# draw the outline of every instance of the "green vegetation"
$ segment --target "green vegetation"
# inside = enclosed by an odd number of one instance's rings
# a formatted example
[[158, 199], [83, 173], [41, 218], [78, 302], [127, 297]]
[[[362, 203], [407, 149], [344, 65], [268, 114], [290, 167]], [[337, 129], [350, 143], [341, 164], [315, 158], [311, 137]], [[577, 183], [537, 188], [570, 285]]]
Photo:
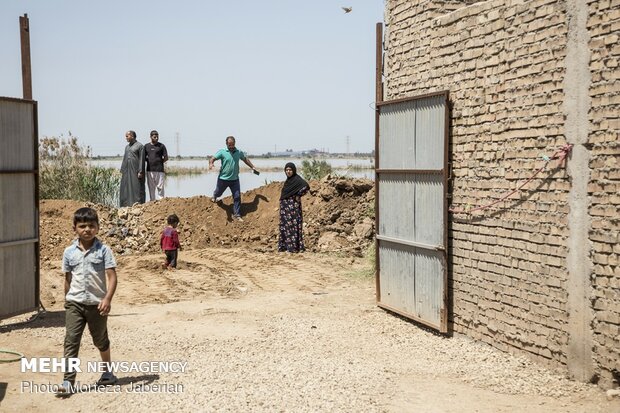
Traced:
[[347, 172], [361, 172], [374, 169], [374, 166], [372, 165], [348, 165], [346, 168]]
[[84, 148], [79, 145], [77, 137], [69, 135], [69, 139], [65, 140], [55, 137], [45, 137], [39, 142], [40, 184], [40, 198], [45, 199], [69, 199], [85, 201], [113, 206], [117, 205], [120, 182], [120, 172], [111, 168], [106, 168], [89, 165], [88, 161], [91, 153], [88, 147]]
[[366, 251], [365, 256], [365, 263], [368, 265], [363, 275], [367, 277], [374, 277], [376, 269], [376, 246], [374, 241]]
[[374, 203], [371, 203], [367, 204], [365, 209], [364, 212], [364, 216], [368, 217], [374, 220], [375, 218], [375, 214]]
[[321, 179], [331, 173], [332, 173], [332, 167], [327, 161], [323, 160], [318, 160], [313, 158], [309, 160], [303, 160], [301, 168], [301, 175], [306, 179]]
[[172, 176], [191, 175], [189, 176], [196, 175], [200, 175], [208, 172], [208, 167], [188, 167], [170, 166], [166, 166], [166, 175]]
[[363, 267], [358, 269], [352, 270], [348, 275], [355, 278], [372, 278], [375, 276], [376, 262], [376, 257], [375, 250], [376, 252], [375, 242], [372, 242], [364, 254], [364, 263]]

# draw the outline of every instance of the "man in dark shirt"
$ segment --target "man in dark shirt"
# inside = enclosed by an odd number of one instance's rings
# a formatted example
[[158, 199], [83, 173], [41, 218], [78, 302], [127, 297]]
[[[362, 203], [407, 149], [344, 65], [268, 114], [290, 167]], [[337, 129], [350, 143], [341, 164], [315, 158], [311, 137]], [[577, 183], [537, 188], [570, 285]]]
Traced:
[[151, 143], [145, 145], [147, 181], [149, 190], [150, 200], [158, 200], [164, 198], [164, 180], [165, 176], [164, 169], [164, 163], [169, 159], [165, 145], [159, 142], [159, 133], [154, 129], [150, 134]]

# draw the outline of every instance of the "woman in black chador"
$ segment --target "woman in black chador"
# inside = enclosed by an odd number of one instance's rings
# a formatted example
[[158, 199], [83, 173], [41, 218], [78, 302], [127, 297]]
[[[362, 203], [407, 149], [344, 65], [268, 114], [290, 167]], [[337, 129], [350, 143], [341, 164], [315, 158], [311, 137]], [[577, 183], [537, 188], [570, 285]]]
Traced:
[[295, 253], [304, 251], [303, 234], [303, 221], [301, 201], [301, 197], [309, 191], [309, 185], [303, 178], [296, 173], [296, 167], [294, 163], [287, 163], [285, 166], [285, 171], [287, 178], [281, 191], [280, 204], [280, 217], [279, 232], [278, 251], [283, 252]]

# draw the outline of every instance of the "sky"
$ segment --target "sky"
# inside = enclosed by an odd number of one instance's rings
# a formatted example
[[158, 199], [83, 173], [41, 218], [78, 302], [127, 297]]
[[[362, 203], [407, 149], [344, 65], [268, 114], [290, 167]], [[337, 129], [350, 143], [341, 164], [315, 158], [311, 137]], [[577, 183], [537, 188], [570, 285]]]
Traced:
[[[71, 133], [82, 145], [91, 147], [94, 155], [116, 155], [124, 152], [126, 130], [136, 130], [140, 142], [147, 143], [151, 129], [157, 129], [171, 156], [206, 156], [225, 146], [225, 136], [235, 135], [238, 148], [252, 154], [293, 150], [319, 149], [335, 152], [370, 152], [374, 145], [375, 25], [383, 20], [384, 0], [231, 0], [227, 1], [197, 0], [109, 0], [103, 1], [65, 0], [0, 0], [0, 96], [22, 98], [19, 16], [27, 13], [29, 18], [33, 85], [33, 97], [38, 103], [39, 136], [67, 137]], [[342, 6], [352, 6], [352, 12], [344, 13]]]

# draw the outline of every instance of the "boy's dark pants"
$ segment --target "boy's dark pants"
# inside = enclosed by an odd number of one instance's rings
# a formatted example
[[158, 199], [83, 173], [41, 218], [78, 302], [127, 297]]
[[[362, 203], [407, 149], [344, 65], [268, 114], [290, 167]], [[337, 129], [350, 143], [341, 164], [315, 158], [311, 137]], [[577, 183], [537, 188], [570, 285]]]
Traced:
[[177, 264], [178, 250], [166, 250], [165, 253], [166, 257], [166, 261], [169, 266], [173, 268], [176, 268]]
[[[110, 345], [107, 328], [107, 316], [102, 316], [99, 312], [97, 305], [86, 305], [70, 301], [65, 302], [66, 332], [64, 347], [65, 367], [68, 363], [68, 358], [78, 358], [82, 334], [87, 324], [93, 340], [94, 345], [102, 352], [107, 351]], [[77, 373], [68, 371], [64, 373], [64, 379], [74, 384]]]

